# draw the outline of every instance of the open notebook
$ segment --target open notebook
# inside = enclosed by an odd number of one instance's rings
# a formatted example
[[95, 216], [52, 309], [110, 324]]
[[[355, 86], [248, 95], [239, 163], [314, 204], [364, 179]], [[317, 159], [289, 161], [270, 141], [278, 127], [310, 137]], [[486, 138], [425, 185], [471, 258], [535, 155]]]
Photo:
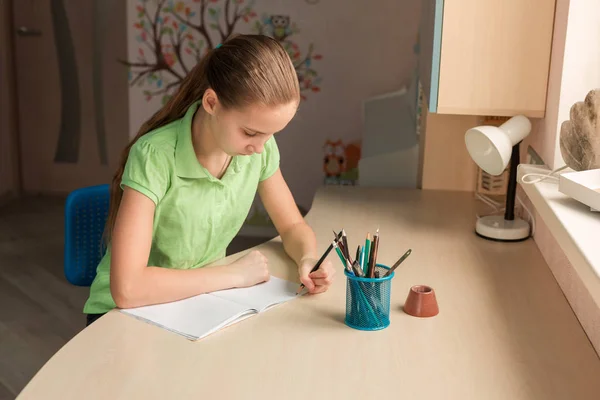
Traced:
[[269, 281], [250, 287], [229, 289], [196, 296], [178, 301], [167, 303], [119, 310], [124, 313], [184, 336], [191, 340], [197, 340], [205, 337], [223, 328], [282, 303], [297, 297], [296, 292], [298, 284], [271, 276]]

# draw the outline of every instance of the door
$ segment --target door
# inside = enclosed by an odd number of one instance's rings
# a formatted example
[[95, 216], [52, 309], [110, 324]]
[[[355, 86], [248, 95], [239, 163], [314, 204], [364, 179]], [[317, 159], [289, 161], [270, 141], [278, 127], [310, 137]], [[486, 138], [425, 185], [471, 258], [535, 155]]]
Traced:
[[126, 2], [119, 0], [13, 0], [13, 11], [15, 60], [17, 85], [20, 162], [23, 190], [29, 193], [65, 193], [79, 187], [110, 182], [120, 157], [120, 153], [128, 139], [128, 69], [118, 61], [127, 59], [126, 20]]

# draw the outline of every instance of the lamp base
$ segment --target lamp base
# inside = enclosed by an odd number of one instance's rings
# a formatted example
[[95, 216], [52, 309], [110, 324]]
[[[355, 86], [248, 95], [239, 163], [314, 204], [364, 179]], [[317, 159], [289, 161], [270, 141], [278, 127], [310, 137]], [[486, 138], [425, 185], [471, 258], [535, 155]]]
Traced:
[[530, 235], [530, 225], [525, 220], [515, 217], [515, 220], [505, 220], [504, 216], [498, 215], [493, 216], [485, 216], [479, 218], [476, 224], [476, 231], [477, 235], [490, 240], [515, 242], [513, 241], [521, 241], [527, 239]]

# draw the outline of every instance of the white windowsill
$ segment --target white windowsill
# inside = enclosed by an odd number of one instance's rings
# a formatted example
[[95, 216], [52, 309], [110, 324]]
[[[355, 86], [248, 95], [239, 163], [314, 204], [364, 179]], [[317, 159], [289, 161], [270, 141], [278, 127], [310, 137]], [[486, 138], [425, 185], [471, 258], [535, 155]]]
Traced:
[[[517, 179], [534, 206], [538, 214], [559, 244], [568, 259], [595, 301], [596, 305], [600, 306], [600, 242], [598, 238], [600, 234], [600, 212], [594, 212], [586, 205], [558, 191], [558, 181], [549, 179], [533, 184], [521, 184], [521, 177], [527, 173], [538, 173], [545, 174], [551, 171], [547, 168], [537, 165], [522, 164], [518, 166]], [[560, 172], [572, 172], [572, 170], [564, 170]]]

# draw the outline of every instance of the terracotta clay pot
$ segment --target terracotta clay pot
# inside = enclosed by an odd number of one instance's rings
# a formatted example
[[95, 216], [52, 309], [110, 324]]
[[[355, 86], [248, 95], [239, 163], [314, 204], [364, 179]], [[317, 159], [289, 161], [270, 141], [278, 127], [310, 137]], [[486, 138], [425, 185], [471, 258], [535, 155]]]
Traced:
[[417, 285], [410, 288], [404, 307], [404, 311], [408, 314], [417, 317], [431, 317], [436, 315], [439, 313], [439, 309], [436, 297], [435, 292], [431, 287], [424, 285]]

